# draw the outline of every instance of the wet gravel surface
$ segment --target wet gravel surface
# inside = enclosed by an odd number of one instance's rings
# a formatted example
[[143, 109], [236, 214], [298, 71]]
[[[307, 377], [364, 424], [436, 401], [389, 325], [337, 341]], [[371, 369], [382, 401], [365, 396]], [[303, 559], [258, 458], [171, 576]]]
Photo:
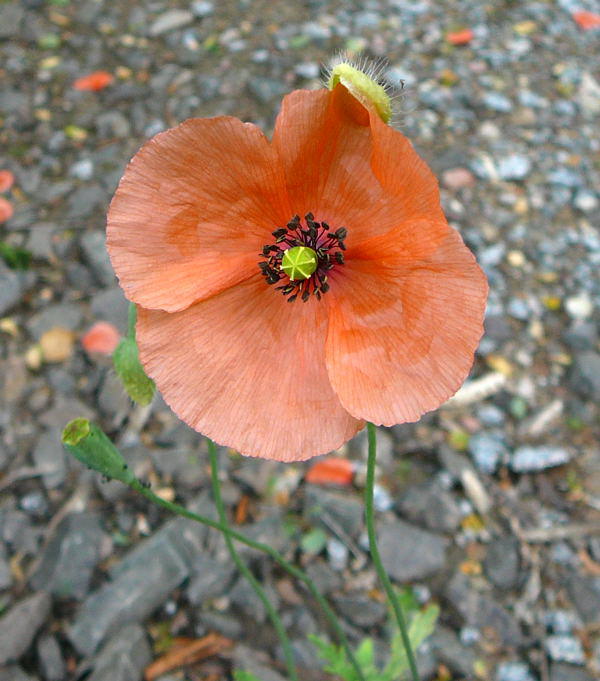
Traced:
[[[15, 211], [0, 227], [1, 243], [31, 252], [31, 266], [21, 271], [0, 260], [0, 680], [135, 680], [180, 637], [200, 638], [213, 631], [235, 640], [234, 648], [159, 677], [163, 681], [229, 678], [232, 667], [254, 668], [264, 681], [282, 681], [282, 656], [262, 606], [239, 578], [219, 536], [158, 511], [117, 483], [106, 483], [64, 456], [59, 431], [73, 416], [93, 417], [120, 443], [129, 462], [162, 495], [212, 514], [205, 445], [157, 399], [149, 410], [130, 405], [103, 354], [84, 350], [85, 334], [100, 320], [125, 332], [127, 308], [103, 248], [106, 207], [127, 161], [146, 138], [191, 116], [235, 115], [271, 130], [282, 93], [318, 85], [322, 64], [337, 49], [388, 60], [387, 79], [397, 92], [395, 121], [440, 176], [444, 208], [488, 273], [491, 290], [484, 337], [469, 384], [450, 404], [416, 424], [380, 432], [378, 507], [383, 556], [397, 584], [411, 585], [420, 602], [438, 602], [443, 610], [437, 631], [420, 652], [423, 678], [507, 681], [590, 681], [600, 675], [600, 354], [599, 337], [600, 305], [600, 87], [599, 30], [583, 28], [580, 10], [600, 14], [600, 3], [589, 0], [478, 3], [389, 0], [273, 3], [260, 0], [114, 3], [103, 0], [3, 0], [0, 4], [0, 169], [13, 172], [15, 184], [1, 195]], [[342, 613], [353, 641], [368, 634], [384, 641], [386, 613], [366, 552], [361, 497], [367, 441], [362, 433], [342, 450], [357, 465], [353, 483], [340, 491], [305, 482], [308, 465], [288, 465], [224, 456], [224, 498], [242, 530], [270, 542], [306, 567]], [[306, 633], [326, 630], [308, 595], [258, 555], [244, 554], [276, 602], [295, 643], [305, 679], [324, 679]], [[101, 69], [113, 79], [98, 91], [78, 90], [73, 82]]]

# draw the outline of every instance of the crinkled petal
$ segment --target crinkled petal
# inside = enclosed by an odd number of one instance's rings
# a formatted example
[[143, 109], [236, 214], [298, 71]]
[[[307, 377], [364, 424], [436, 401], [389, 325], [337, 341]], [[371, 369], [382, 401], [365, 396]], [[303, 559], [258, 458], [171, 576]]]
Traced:
[[326, 220], [334, 229], [343, 226], [348, 230], [347, 244], [353, 245], [373, 235], [385, 233], [407, 219], [422, 214], [442, 219], [437, 180], [406, 138], [399, 132], [382, 122], [376, 114], [370, 114], [340, 83], [333, 90], [297, 91], [285, 96], [276, 124], [273, 141], [282, 163], [292, 210], [300, 215], [312, 212], [319, 221]]
[[257, 127], [229, 116], [209, 119], [191, 119], [153, 138], [136, 155], [128, 166], [111, 204], [108, 217], [107, 244], [112, 263], [128, 298], [147, 308], [174, 311], [183, 309], [196, 301], [210, 296], [249, 277], [257, 271], [258, 254], [264, 244], [270, 241], [272, 231], [289, 220], [291, 214], [277, 156], [268, 141]]
[[342, 404], [353, 416], [386, 426], [417, 420], [425, 413], [438, 407], [456, 392], [469, 373], [482, 332], [488, 282], [458, 233], [443, 223], [422, 222], [413, 225], [413, 245], [407, 237], [410, 232], [408, 223], [384, 236], [378, 236], [358, 247], [336, 274], [331, 290], [327, 295], [331, 297], [329, 328], [326, 346], [326, 362], [331, 383]]
[[333, 450], [352, 437], [362, 424], [343, 409], [331, 387], [325, 366], [324, 347], [327, 330], [327, 307], [317, 301], [288, 303], [284, 296], [266, 285], [260, 274], [177, 313], [139, 309], [137, 336], [142, 363], [175, 413], [192, 427], [223, 445], [231, 447], [246, 455], [286, 461], [301, 460]]

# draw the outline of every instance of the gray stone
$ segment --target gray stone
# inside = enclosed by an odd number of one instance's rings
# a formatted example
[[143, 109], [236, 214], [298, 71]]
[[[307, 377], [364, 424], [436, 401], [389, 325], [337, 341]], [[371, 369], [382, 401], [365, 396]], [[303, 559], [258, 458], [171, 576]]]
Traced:
[[262, 78], [251, 78], [248, 82], [248, 90], [258, 101], [264, 104], [267, 104], [279, 97], [286, 91], [286, 87], [282, 81], [268, 78], [260, 77]]
[[0, 542], [0, 591], [10, 588], [12, 584], [12, 573], [10, 567], [6, 550], [3, 542]]
[[31, 252], [33, 258], [50, 261], [54, 256], [54, 252], [52, 244], [53, 236], [59, 229], [56, 224], [48, 223], [40, 223], [30, 230], [28, 238], [24, 248]]
[[128, 553], [121, 561], [112, 567], [110, 572], [112, 579], [90, 595], [81, 608], [69, 633], [70, 641], [80, 653], [88, 655], [94, 652], [104, 639], [125, 624], [140, 622], [167, 599], [170, 593], [190, 575], [195, 559], [203, 549], [203, 544], [207, 528], [187, 520], [177, 519], [164, 525], [156, 534], [142, 542]]
[[44, 550], [39, 566], [32, 579], [32, 584], [35, 588], [47, 590], [62, 598], [71, 598], [82, 599], [88, 592], [93, 571], [105, 552], [108, 545], [107, 537], [101, 528], [98, 516], [90, 513], [76, 513], [68, 516], [60, 523], [55, 534]]
[[382, 560], [386, 569], [395, 580], [402, 582], [424, 578], [438, 571], [444, 567], [446, 542], [442, 536], [423, 530], [402, 521], [390, 521], [381, 523], [379, 530], [379, 546]]
[[129, 121], [123, 114], [118, 111], [107, 111], [100, 114], [96, 119], [96, 127], [98, 136], [102, 138], [125, 138], [131, 133], [131, 125]]
[[481, 629], [494, 630], [502, 644], [508, 646], [517, 646], [521, 644], [523, 639], [519, 624], [512, 615], [499, 604], [488, 596], [481, 593], [474, 589], [465, 575], [457, 572], [447, 586], [446, 591], [447, 597], [469, 626]]
[[43, 333], [55, 327], [62, 327], [74, 331], [78, 328], [82, 321], [82, 311], [80, 305], [69, 303], [56, 303], [44, 307], [44, 309], [29, 319], [26, 325], [29, 332], [36, 340], [39, 340]]
[[345, 532], [353, 538], [357, 537], [363, 527], [363, 505], [356, 497], [346, 494], [333, 492], [311, 485], [307, 485], [304, 506], [305, 515], [310, 519], [316, 522], [321, 522], [326, 529], [335, 532], [336, 527], [340, 527]]
[[19, 666], [11, 664], [4, 667], [0, 667], [0, 681], [37, 681], [37, 677], [33, 677], [28, 674]]
[[152, 660], [152, 652], [144, 629], [138, 625], [133, 624], [124, 627], [110, 639], [98, 654], [94, 662], [92, 674], [88, 677], [86, 681], [141, 681], [144, 670]]
[[[262, 624], [267, 620], [267, 613], [264, 604], [245, 578], [240, 577], [228, 593], [231, 602], [243, 612], [246, 616], [250, 617], [255, 621]], [[267, 585], [263, 585], [268, 597], [275, 608], [277, 608], [278, 602], [277, 594]]]
[[340, 612], [342, 616], [357, 626], [366, 628], [374, 626], [384, 621], [386, 617], [387, 611], [385, 604], [362, 596], [342, 596], [334, 599], [336, 610]]
[[550, 658], [555, 661], [580, 665], [584, 665], [586, 660], [584, 651], [580, 641], [573, 636], [556, 634], [546, 637], [544, 644]]
[[88, 222], [81, 218], [86, 218], [93, 214], [96, 209], [104, 210], [107, 199], [106, 191], [99, 184], [92, 184], [78, 187], [69, 197], [66, 214], [70, 220], [69, 227], [74, 228], [83, 229]]
[[598, 342], [598, 332], [594, 323], [589, 321], [575, 320], [563, 334], [563, 340], [573, 351], [578, 352], [593, 350]]
[[500, 159], [497, 165], [498, 173], [503, 180], [522, 180], [527, 177], [531, 169], [531, 163], [528, 157], [521, 154], [514, 153]]
[[6, 2], [4, 3], [0, 3], [0, 39], [7, 38], [14, 38], [19, 31], [25, 13], [24, 8], [20, 2]]
[[586, 213], [590, 213], [598, 208], [600, 202], [594, 192], [584, 189], [579, 189], [575, 194], [573, 201], [573, 205], [578, 209]]
[[181, 28], [190, 24], [194, 21], [194, 14], [187, 10], [174, 9], [165, 12], [158, 16], [149, 28], [149, 36], [155, 37], [174, 30]]
[[114, 371], [108, 370], [105, 374], [98, 396], [98, 405], [101, 412], [107, 416], [114, 417], [120, 414], [124, 415], [129, 412], [131, 405], [131, 401], [127, 394], [119, 377]]
[[307, 573], [322, 594], [326, 595], [342, 587], [343, 585], [343, 580], [341, 576], [322, 560], [315, 560], [309, 564], [306, 570]]
[[550, 667], [550, 676], [549, 681], [594, 681], [594, 678], [585, 670], [580, 667], [578, 667], [560, 662], [553, 662]]
[[475, 669], [473, 669], [476, 658], [473, 650], [463, 645], [456, 634], [450, 629], [444, 626], [436, 626], [435, 630], [428, 641], [437, 659], [445, 665], [453, 672], [459, 675], [469, 678], [473, 675]]
[[126, 333], [128, 321], [128, 313], [129, 303], [118, 286], [113, 286], [99, 292], [93, 296], [91, 303], [91, 310], [93, 315], [96, 320], [108, 321], [116, 326], [122, 334]]
[[514, 661], [500, 663], [497, 668], [495, 677], [496, 681], [537, 681], [536, 677], [533, 676], [528, 666], [522, 662]]
[[512, 111], [513, 106], [511, 100], [507, 97], [497, 92], [486, 92], [483, 98], [483, 103], [490, 110], [501, 113], [507, 113]]
[[210, 15], [214, 12], [214, 3], [207, 0], [196, 0], [192, 2], [190, 8], [194, 15], [198, 17], [203, 18]]
[[18, 272], [12, 270], [5, 265], [1, 257], [0, 260], [0, 316], [12, 309], [21, 299], [24, 292], [24, 288], [22, 278]]
[[493, 540], [488, 546], [484, 562], [484, 568], [487, 576], [493, 584], [502, 589], [510, 589], [516, 587], [519, 581], [520, 556], [519, 555], [519, 542], [514, 537], [506, 536]]
[[442, 532], [451, 532], [457, 529], [461, 521], [462, 516], [461, 511], [455, 498], [449, 491], [443, 488], [438, 481], [428, 481], [421, 484], [410, 487], [400, 494], [397, 504], [403, 515], [413, 522], [424, 525], [431, 530]]
[[110, 286], [114, 285], [116, 278], [106, 248], [106, 238], [104, 233], [100, 231], [88, 231], [83, 234], [80, 241], [83, 259], [88, 264], [99, 283], [104, 286]]
[[545, 446], [521, 446], [514, 451], [511, 457], [510, 464], [511, 468], [516, 472], [522, 473], [542, 471], [548, 468], [565, 464], [571, 459], [571, 454], [565, 449], [561, 447]]
[[36, 466], [44, 470], [42, 477], [43, 482], [46, 488], [52, 489], [59, 486], [64, 482], [66, 475], [66, 463], [65, 452], [60, 439], [60, 433], [55, 430], [51, 430], [42, 432], [32, 453], [32, 456]]
[[45, 635], [40, 637], [37, 643], [37, 652], [40, 671], [45, 681], [61, 681], [65, 678], [66, 670], [60, 647], [55, 637], [51, 635]]
[[51, 603], [50, 596], [44, 592], [40, 592], [22, 600], [12, 607], [0, 618], [0, 665], [17, 660], [27, 651], [39, 629], [49, 615]]
[[238, 644], [233, 649], [231, 654], [235, 669], [243, 670], [254, 675], [262, 681], [287, 681], [284, 677], [278, 673], [272, 670], [272, 664], [265, 654], [257, 651], [242, 644]]
[[25, 512], [14, 510], [7, 510], [5, 511], [0, 511], [0, 521], [1, 537], [14, 551], [28, 555], [37, 553], [39, 531], [32, 526], [32, 522]]
[[220, 596], [227, 591], [236, 571], [235, 566], [229, 563], [222, 563], [207, 555], [199, 555], [195, 562], [195, 574], [190, 581], [187, 591], [188, 600], [195, 605], [200, 605], [206, 601]]
[[585, 399], [591, 399], [595, 401], [600, 401], [600, 354], [592, 351], [579, 353], [575, 358], [570, 376], [570, 384], [573, 390]]
[[499, 430], [483, 431], [473, 434], [469, 440], [469, 451], [477, 468], [483, 472], [490, 474], [496, 471], [498, 467], [507, 457], [508, 451], [503, 431]]
[[571, 572], [567, 577], [566, 583], [569, 594], [580, 616], [586, 624], [596, 624], [600, 623], [600, 578], [578, 576], [575, 572]]

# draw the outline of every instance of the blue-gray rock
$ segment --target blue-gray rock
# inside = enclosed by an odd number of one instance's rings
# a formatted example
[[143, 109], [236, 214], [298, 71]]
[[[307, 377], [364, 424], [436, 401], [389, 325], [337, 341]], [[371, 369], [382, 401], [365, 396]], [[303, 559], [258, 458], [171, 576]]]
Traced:
[[3, 542], [0, 542], [0, 591], [4, 590], [8, 588], [12, 585], [12, 574], [8, 560], [8, 556]]
[[64, 660], [59, 645], [55, 636], [49, 634], [40, 637], [37, 642], [37, 654], [40, 671], [45, 681], [63, 681], [66, 675], [66, 669]]
[[410, 487], [401, 493], [397, 503], [398, 507], [404, 516], [413, 522], [424, 525], [429, 529], [441, 532], [452, 532], [458, 528], [463, 517], [457, 501], [450, 491], [443, 488], [440, 483], [434, 480]]
[[381, 623], [385, 620], [387, 613], [387, 608], [383, 603], [361, 596], [347, 595], [349, 596], [341, 596], [334, 599], [336, 612], [340, 612], [343, 617], [357, 626], [365, 628], [371, 627]]
[[470, 453], [477, 468], [482, 472], [490, 474], [495, 472], [499, 465], [504, 462], [508, 454], [508, 451], [503, 432], [499, 430], [484, 431], [473, 434], [469, 440], [468, 448]]
[[586, 670], [576, 666], [559, 662], [553, 662], [550, 667], [550, 674], [549, 681], [596, 681]]
[[506, 646], [519, 646], [524, 639], [518, 622], [504, 607], [488, 596], [476, 590], [471, 584], [468, 577], [460, 573], [456, 573], [446, 587], [446, 596], [463, 618], [467, 625], [480, 629], [484, 628], [494, 630], [501, 643]]
[[127, 331], [129, 303], [124, 296], [121, 287], [115, 286], [100, 291], [93, 296], [91, 303], [91, 310], [95, 319], [107, 321], [115, 325], [123, 335]]
[[516, 587], [519, 581], [520, 558], [519, 551], [519, 542], [515, 537], [508, 536], [493, 539], [488, 546], [484, 562], [484, 567], [486, 575], [495, 586], [502, 589], [510, 589]]
[[474, 666], [476, 659], [474, 651], [463, 644], [454, 631], [442, 625], [438, 625], [431, 636], [428, 640], [428, 644], [434, 652], [436, 659], [445, 665], [456, 674], [470, 679], [474, 673]]
[[276, 98], [280, 97], [287, 89], [285, 85], [282, 81], [269, 78], [260, 77], [262, 78], [251, 78], [248, 82], [247, 86], [250, 93], [260, 102], [264, 104], [272, 102]]
[[94, 276], [102, 286], [110, 286], [114, 285], [116, 278], [106, 248], [106, 238], [104, 232], [97, 230], [85, 232], [81, 237], [80, 242], [83, 259], [90, 267]]
[[547, 652], [551, 659], [555, 661], [579, 665], [584, 665], [586, 660], [584, 651], [580, 641], [573, 636], [565, 635], [550, 635], [545, 640], [544, 644]]
[[497, 92], [487, 92], [483, 97], [483, 104], [490, 110], [501, 113], [507, 113], [513, 110], [513, 106], [511, 100], [507, 97]]
[[16, 34], [18, 34], [21, 23], [25, 15], [25, 8], [21, 2], [9, 2], [0, 4], [0, 39], [7, 38], [14, 38]]
[[500, 159], [497, 165], [499, 175], [504, 180], [522, 180], [527, 177], [531, 169], [531, 161], [524, 155], [514, 153]]
[[207, 600], [213, 599], [220, 596], [228, 590], [236, 571], [235, 565], [228, 563], [223, 563], [207, 555], [200, 555], [196, 560], [194, 568], [195, 573], [190, 582], [186, 592], [188, 600], [194, 605], [201, 605]]
[[313, 521], [322, 523], [326, 530], [332, 530], [336, 525], [352, 537], [356, 538], [362, 529], [363, 523], [363, 510], [362, 503], [356, 498], [347, 494], [329, 491], [313, 485], [307, 485], [304, 503], [304, 514]]
[[571, 459], [571, 455], [569, 451], [561, 447], [547, 446], [521, 446], [513, 452], [510, 462], [510, 466], [515, 472], [524, 473], [540, 471], [548, 468], [565, 464]]
[[174, 30], [181, 28], [190, 24], [194, 21], [194, 14], [188, 10], [174, 9], [165, 12], [159, 15], [151, 25], [148, 32], [151, 37], [155, 37]]
[[573, 205], [578, 209], [586, 213], [590, 213], [598, 209], [600, 203], [595, 193], [586, 189], [579, 189], [575, 194], [573, 201]]
[[55, 327], [61, 327], [73, 331], [77, 330], [82, 321], [83, 317], [81, 306], [73, 303], [55, 303], [44, 307], [41, 311], [33, 316], [27, 321], [26, 326], [29, 332], [34, 339], [39, 340], [45, 332]]
[[575, 171], [567, 168], [558, 168], [548, 173], [547, 178], [550, 183], [560, 185], [569, 188], [576, 188], [581, 186], [583, 182], [582, 176]]
[[138, 625], [133, 624], [124, 627], [113, 636], [100, 651], [93, 662], [93, 671], [86, 681], [141, 681], [145, 669], [152, 660], [152, 653], [145, 630]]
[[88, 222], [82, 218], [87, 218], [97, 210], [105, 210], [108, 197], [104, 189], [98, 184], [93, 183], [89, 185], [83, 185], [79, 187], [70, 195], [67, 206], [66, 217], [69, 218], [69, 227], [75, 229], [83, 229]]
[[42, 476], [42, 480], [46, 488], [52, 489], [61, 485], [65, 479], [67, 470], [65, 452], [61, 443], [59, 430], [50, 430], [42, 432], [32, 453], [32, 456], [36, 466], [44, 470]]
[[446, 540], [441, 536], [421, 529], [402, 521], [388, 521], [381, 523], [379, 530], [379, 546], [383, 563], [392, 578], [400, 582], [410, 581], [414, 579], [423, 579], [441, 570], [445, 563]]
[[600, 354], [593, 351], [588, 351], [577, 354], [574, 360], [569, 379], [570, 385], [575, 392], [585, 399], [590, 399], [597, 402], [600, 401]]
[[196, 0], [192, 2], [190, 8], [194, 15], [201, 18], [211, 15], [214, 11], [214, 3], [207, 0]]
[[107, 535], [103, 532], [97, 515], [90, 513], [76, 513], [67, 516], [59, 525], [55, 534], [44, 550], [38, 568], [32, 578], [32, 584], [35, 588], [49, 591], [62, 598], [71, 598], [82, 599], [88, 592], [93, 571], [109, 546]]
[[11, 310], [20, 300], [25, 291], [23, 284], [23, 279], [19, 272], [12, 270], [5, 265], [3, 260], [0, 257], [0, 316]]
[[516, 661], [510, 661], [508, 662], [504, 662], [498, 665], [495, 676], [496, 681], [538, 681], [536, 677], [531, 672], [528, 666], [524, 663]]
[[581, 626], [581, 621], [575, 612], [566, 610], [552, 610], [544, 613], [543, 616], [543, 621], [546, 627], [556, 634], [570, 634], [576, 627]]
[[27, 651], [39, 629], [49, 615], [51, 603], [50, 596], [44, 592], [39, 592], [20, 601], [9, 609], [0, 619], [0, 666], [8, 662], [18, 660]]
[[38, 677], [29, 676], [20, 666], [11, 664], [4, 667], [0, 667], [0, 681], [38, 681]]
[[202, 552], [206, 528], [190, 521], [179, 518], [168, 523], [154, 535], [142, 542], [128, 553], [121, 562], [111, 568], [112, 581], [106, 583], [88, 597], [79, 611], [68, 634], [71, 642], [80, 653], [87, 655], [92, 654], [107, 636], [112, 635], [123, 625], [143, 621], [149, 614], [166, 600], [170, 593], [190, 575], [195, 558]]
[[567, 575], [566, 582], [568, 592], [580, 616], [586, 624], [600, 624], [600, 578], [579, 576], [576, 572], [572, 572]]

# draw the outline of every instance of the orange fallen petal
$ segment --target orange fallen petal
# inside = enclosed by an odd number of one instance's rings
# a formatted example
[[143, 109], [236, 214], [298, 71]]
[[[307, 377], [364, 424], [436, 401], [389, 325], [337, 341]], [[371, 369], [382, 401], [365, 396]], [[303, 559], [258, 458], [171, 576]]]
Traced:
[[446, 37], [449, 42], [454, 45], [464, 45], [469, 43], [473, 39], [474, 35], [473, 31], [470, 29], [464, 29], [462, 30], [448, 33]]
[[305, 478], [307, 482], [314, 484], [327, 484], [348, 485], [352, 483], [354, 473], [352, 464], [349, 460], [338, 457], [330, 457], [312, 465]]
[[105, 321], [101, 321], [94, 324], [85, 334], [81, 340], [82, 345], [87, 353], [97, 353], [109, 355], [115, 350], [120, 340], [120, 336], [119, 332], [115, 326]]
[[74, 81], [73, 88], [80, 91], [100, 91], [112, 83], [114, 79], [113, 75], [105, 71], [96, 71], [80, 78]]
[[577, 11], [572, 14], [573, 18], [578, 25], [584, 30], [589, 30], [597, 28], [600, 28], [600, 15], [593, 12], [587, 11]]
[[14, 176], [12, 172], [8, 170], [0, 170], [0, 192], [5, 192], [9, 190], [14, 183]]
[[11, 203], [4, 198], [0, 197], [0, 224], [4, 222], [9, 220], [14, 214], [14, 210]]

